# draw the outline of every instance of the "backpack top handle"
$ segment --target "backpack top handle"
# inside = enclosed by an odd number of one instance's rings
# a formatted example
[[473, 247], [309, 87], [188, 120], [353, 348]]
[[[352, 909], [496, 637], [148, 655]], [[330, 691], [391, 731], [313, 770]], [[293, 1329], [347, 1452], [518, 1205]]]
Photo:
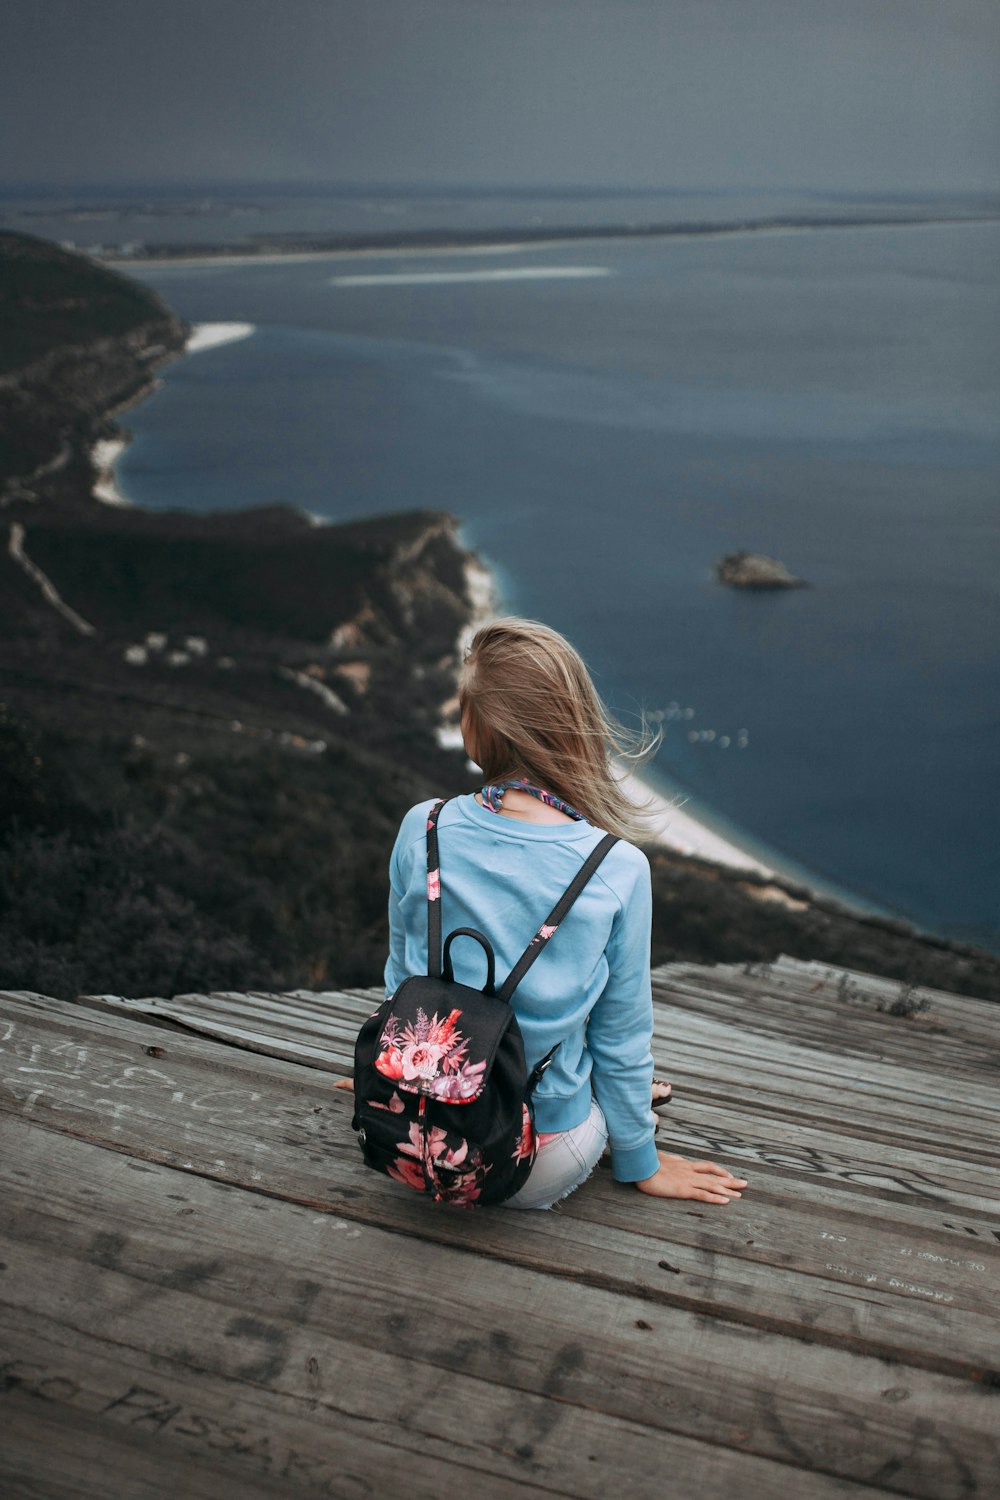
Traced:
[[454, 975], [450, 952], [451, 944], [457, 936], [468, 936], [476, 940], [484, 950], [487, 960], [487, 981], [482, 992], [489, 996], [495, 996], [495, 955], [491, 944], [484, 934], [472, 928], [457, 928], [450, 933], [444, 943], [443, 958], [443, 972], [441, 977], [447, 982], [454, 982]]
[[[552, 936], [595, 871], [619, 839], [614, 835], [606, 834], [590, 853], [546, 920], [540, 927], [496, 994], [501, 999], [508, 1002], [513, 992]], [[429, 810], [427, 828], [428, 976], [434, 978], [442, 977], [440, 857], [437, 830], [438, 819], [447, 799], [441, 799]], [[494, 965], [492, 949], [487, 939], [473, 929], [457, 929], [449, 937], [445, 946], [446, 962], [445, 977], [450, 980], [454, 977], [447, 948], [452, 938], [460, 933], [472, 936], [486, 947], [488, 959], [488, 988], [483, 992], [493, 995]]]

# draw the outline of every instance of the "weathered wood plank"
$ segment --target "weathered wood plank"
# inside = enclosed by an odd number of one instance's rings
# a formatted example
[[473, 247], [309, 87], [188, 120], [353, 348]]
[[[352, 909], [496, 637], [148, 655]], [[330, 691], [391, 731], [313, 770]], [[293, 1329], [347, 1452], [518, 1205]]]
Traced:
[[[442, 1372], [412, 1383], [378, 1381], [378, 1360], [370, 1373], [362, 1367], [332, 1393], [296, 1398], [247, 1381], [223, 1382], [210, 1372], [127, 1348], [27, 1318], [10, 1332], [14, 1357], [42, 1367], [43, 1378], [89, 1409], [97, 1408], [104, 1432], [118, 1425], [148, 1444], [150, 1463], [144, 1495], [174, 1500], [178, 1492], [171, 1464], [175, 1452], [194, 1457], [224, 1443], [229, 1484], [258, 1483], [279, 1474], [283, 1496], [381, 1497], [394, 1490], [420, 1500], [440, 1500], [441, 1494], [468, 1493], [504, 1500], [543, 1495], [600, 1500], [624, 1484], [635, 1500], [661, 1500], [665, 1474], [704, 1500], [730, 1500], [735, 1487], [748, 1500], [774, 1500], [799, 1473], [787, 1465], [611, 1419], [555, 1399], [543, 1400]], [[837, 1500], [892, 1492], [813, 1471], [807, 1477], [809, 1500]], [[299, 1332], [289, 1339], [289, 1357], [309, 1370], [311, 1339]], [[60, 1410], [69, 1400], [53, 1400]]]
[[879, 1003], [889, 1005], [898, 998], [899, 986], [870, 976], [846, 973], [847, 994], [839, 993], [840, 970], [798, 973], [775, 968], [763, 978], [720, 966], [711, 969], [679, 965], [653, 971], [653, 996], [664, 1004], [735, 1021], [749, 1030], [788, 1028], [790, 1035], [805, 1038], [818, 1033], [846, 1055], [866, 1051], [882, 1042], [895, 1052], [933, 1048], [962, 1059], [972, 1071], [988, 1075], [1000, 1052], [1000, 1013], [992, 1003], [921, 989], [916, 994], [930, 1002], [930, 1011], [914, 1017], [895, 1017], [875, 1009]]
[[[738, 1152], [740, 1161], [782, 1166], [786, 1171], [838, 1176], [847, 1186], [873, 1188], [916, 1199], [925, 1198], [966, 1210], [991, 1211], [1000, 1195], [1000, 1174], [955, 1146], [946, 1154], [950, 1143], [921, 1138], [921, 1130], [914, 1125], [915, 1147], [894, 1144], [892, 1170], [884, 1168], [884, 1142], [869, 1140], [865, 1134], [839, 1136], [833, 1122], [818, 1129], [801, 1121], [754, 1117], [751, 1127], [745, 1117], [715, 1102], [705, 1105], [692, 1099], [685, 1102], [682, 1127], [680, 1104], [673, 1108], [670, 1119], [670, 1139], [694, 1141], [692, 1148], [702, 1154], [720, 1147], [696, 1144], [709, 1122], [716, 1141], [728, 1142], [723, 1149]], [[920, 1119], [932, 1119], [946, 1114], [941, 1101], [935, 1101], [925, 1109]], [[46, 1011], [57, 1025], [62, 1024], [58, 1011]]]
[[[678, 1094], [705, 1091], [724, 1097], [728, 1087], [738, 1088], [742, 1108], [787, 1112], [790, 1119], [802, 1118], [802, 1106], [836, 1112], [839, 1130], [873, 1138], [886, 1145], [912, 1134], [915, 1119], [922, 1121], [925, 1141], [958, 1139], [968, 1160], [994, 1147], [1000, 1164], [1000, 1092], [927, 1067], [923, 1069], [870, 1062], [848, 1068], [837, 1054], [817, 1056], [817, 1051], [768, 1037], [755, 1037], [749, 1045], [746, 1032], [727, 1022], [678, 1012], [658, 1016], [653, 1040], [660, 1067], [678, 1080]], [[344, 1075], [352, 1069], [355, 1032], [372, 1007], [371, 993], [358, 997], [325, 995], [323, 1009], [301, 1012], [298, 997], [189, 995], [170, 1001], [113, 1000], [105, 996], [102, 1002], [129, 1013], [171, 1018], [198, 1032]], [[931, 1099], [949, 1109], [937, 1111], [932, 1130], [925, 1105]]]
[[930, 1099], [951, 1102], [955, 1108], [969, 1110], [973, 1104], [989, 1113], [995, 1121], [1000, 1112], [995, 1089], [942, 1074], [932, 1045], [917, 1067], [911, 1060], [894, 1057], [879, 1059], [846, 1059], [833, 1043], [818, 1051], [782, 1037], [759, 1036], [749, 1042], [745, 1031], [730, 1021], [680, 1012], [665, 1013], [661, 1008], [655, 1014], [654, 1035], [664, 1048], [677, 1049], [682, 1057], [696, 1066], [700, 1063], [709, 1073], [716, 1062], [746, 1076], [746, 1058], [754, 1059], [754, 1079], [773, 1076], [777, 1082], [784, 1072], [791, 1083], [799, 1082], [818, 1091], [871, 1093], [874, 1101], [886, 1089], [891, 1097], [921, 1106]]
[[[71, 1401], [88, 1397], [79, 1381], [60, 1375], [31, 1357], [22, 1361], [4, 1358], [0, 1365], [0, 1410], [4, 1431], [0, 1460], [0, 1477], [9, 1500], [109, 1500], [109, 1496], [130, 1500], [214, 1500], [231, 1493], [234, 1475], [223, 1454], [207, 1451], [195, 1455], [154, 1440], [152, 1430], [134, 1430], [123, 1424], [123, 1413], [116, 1421], [96, 1412], [75, 1409]], [[252, 1475], [239, 1465], [239, 1500], [290, 1500], [289, 1480]], [[137, 1423], [142, 1413], [133, 1409], [128, 1414]], [[224, 1446], [234, 1446], [236, 1439], [230, 1435]], [[203, 1422], [201, 1429], [218, 1439]]]
[[[897, 996], [901, 985], [897, 980], [815, 960], [803, 960], [783, 955], [775, 963], [766, 982], [788, 983], [811, 995], [835, 992], [844, 974], [863, 991], [891, 1000]], [[981, 1026], [988, 1029], [995, 1042], [996, 1036], [992, 1023], [988, 1020], [991, 1010], [996, 1014], [996, 1003], [920, 984], [914, 992], [917, 997], [926, 998], [933, 1006], [970, 1029]], [[738, 973], [743, 966], [735, 966]]]
[[[654, 979], [670, 982], [724, 988], [733, 991], [756, 991], [766, 994], [790, 993], [840, 1006], [844, 1003], [838, 990], [845, 979], [863, 994], [890, 1001], [898, 997], [901, 981], [817, 960], [808, 960], [782, 955], [771, 963], [753, 965], [739, 964], [700, 965], [683, 962], [659, 967], [653, 971]], [[956, 1019], [975, 1027], [996, 1008], [994, 1003], [921, 984], [914, 991], [915, 997], [924, 998]]]
[[888, 1010], [901, 996], [899, 983], [851, 971], [812, 969], [807, 965], [787, 970], [783, 965], [749, 975], [741, 968], [674, 965], [653, 971], [653, 990], [687, 995], [692, 1001], [709, 998], [716, 1008], [728, 1007], [745, 1011], [749, 1020], [758, 1014], [781, 1014], [797, 1008], [804, 1016], [830, 1020], [849, 1018], [891, 1029], [894, 1023], [903, 1022], [898, 1034], [903, 1037], [944, 1024], [949, 1036], [997, 1048], [995, 1003], [919, 987], [911, 998], [928, 1002], [928, 1009], [910, 1018], [889, 1015]]
[[[197, 1019], [247, 1022], [261, 1026], [273, 1020], [279, 1023], [281, 1029], [305, 1036], [323, 1037], [329, 1022], [356, 1026], [373, 1009], [367, 1002], [333, 994], [316, 994], [311, 1005], [301, 993], [270, 995], [221, 992], [182, 994], [171, 999], [159, 998], [137, 999], [109, 995], [80, 997], [80, 1002], [152, 1017], [162, 1015], [186, 1021]], [[348, 1019], [345, 1023], [343, 1011], [345, 1006]], [[341, 1011], [335, 1007], [339, 1000]]]
[[788, 1170], [825, 1173], [841, 1177], [845, 1183], [873, 1185], [890, 1191], [991, 1212], [1000, 1200], [1000, 1171], [989, 1162], [965, 1154], [958, 1143], [930, 1144], [916, 1124], [908, 1147], [895, 1143], [889, 1148], [863, 1134], [840, 1133], [837, 1121], [786, 1120], [759, 1112], [749, 1116], [716, 1100], [705, 1102], [688, 1098], [681, 1109], [672, 1108], [670, 1138], [679, 1139], [687, 1132], [701, 1137], [717, 1132], [720, 1139], [742, 1140], [741, 1155], [749, 1148], [751, 1158], [779, 1157]]
[[146, 1010], [142, 1003], [122, 1002], [114, 1008], [142, 1019], [165, 1019], [186, 1030], [254, 1051], [293, 1061], [344, 1077], [353, 1064], [353, 1047], [358, 1027], [329, 1019], [308, 1029], [289, 1018], [253, 1017], [245, 1013], [226, 1014], [221, 1005], [217, 1004], [189, 1011], [179, 1004], [165, 1003], [154, 1012]]
[[[259, 1493], [287, 1496], [376, 1497], [392, 1489], [427, 1500], [438, 1500], [442, 1493], [476, 1493], [516, 1500], [522, 1495], [566, 1495], [568, 1490], [543, 1483], [512, 1452], [490, 1453], [485, 1445], [450, 1439], [445, 1397], [435, 1408], [433, 1391], [419, 1391], [414, 1400], [402, 1385], [382, 1393], [382, 1405], [360, 1369], [357, 1379], [327, 1393], [318, 1388], [302, 1398], [271, 1390], [266, 1383], [272, 1351], [259, 1349], [243, 1377], [223, 1379], [184, 1358], [173, 1359], [13, 1309], [8, 1313], [10, 1362], [0, 1368], [19, 1379], [21, 1394], [35, 1394], [44, 1380], [54, 1408], [89, 1414], [94, 1444], [113, 1456], [123, 1434], [147, 1457], [143, 1493], [158, 1500], [174, 1500], [178, 1493], [172, 1459], [203, 1460], [217, 1469], [224, 1461], [223, 1494], [247, 1481]], [[309, 1375], [309, 1338], [300, 1333], [287, 1352]], [[60, 1444], [52, 1457], [57, 1478], [68, 1478]], [[105, 1495], [118, 1492], [113, 1473], [105, 1469]], [[588, 1439], [594, 1444], [607, 1436], [603, 1431]]]
[[992, 1034], [994, 1007], [988, 1007], [989, 1030], [970, 1035], [966, 1028], [944, 1018], [936, 1020], [934, 1013], [907, 1019], [845, 1002], [820, 1002], [814, 997], [760, 992], [752, 995], [742, 991], [725, 992], [688, 984], [664, 984], [653, 979], [653, 1000], [662, 1011], [681, 1010], [732, 1023], [751, 1034], [782, 1035], [850, 1055], [867, 1055], [873, 1052], [899, 1056], [909, 1053], [945, 1052], [965, 1061], [973, 1069], [996, 1058], [996, 1041]]
[[[735, 1229], [727, 1215], [714, 1215], [702, 1205], [685, 1205], [671, 1224], [672, 1264], [690, 1267], [692, 1254], [717, 1266], [732, 1257], [772, 1267], [775, 1278], [781, 1280], [783, 1267], [864, 1287], [907, 1294], [947, 1309], [965, 1309], [977, 1314], [1000, 1290], [1000, 1247], [996, 1244], [945, 1241], [924, 1226], [874, 1222], [864, 1214], [847, 1212], [838, 1205], [754, 1196]], [[643, 1232], [643, 1225], [627, 1195], [594, 1191], [574, 1196], [561, 1210], [562, 1216], [585, 1220], [627, 1234]]]
[[[739, 1234], [753, 1208], [749, 1198], [720, 1210], [733, 1225], [729, 1254], [690, 1245], [669, 1275], [659, 1267], [666, 1235], [675, 1240], [687, 1217], [674, 1205], [652, 1205], [630, 1191], [603, 1184], [594, 1189], [627, 1201], [641, 1233], [626, 1233], [558, 1215], [521, 1216], [435, 1214], [423, 1203], [363, 1169], [347, 1126], [348, 1105], [308, 1071], [178, 1034], [153, 1068], [133, 1062], [148, 1031], [138, 1022], [120, 1019], [121, 1036], [110, 1042], [101, 1019], [73, 1010], [65, 1022], [24, 1009], [6, 1043], [3, 1085], [8, 1109], [56, 1129], [87, 1137], [144, 1158], [336, 1210], [345, 1216], [387, 1227], [608, 1287], [630, 1286], [645, 1298], [811, 1339], [884, 1354], [931, 1368], [974, 1374], [995, 1364], [995, 1342], [982, 1315], [949, 1306], [951, 1265], [937, 1265], [930, 1299], [922, 1282], [897, 1277], [898, 1286], [856, 1282], [854, 1270], [832, 1259], [824, 1274], [745, 1259], [752, 1234]], [[955, 1203], [934, 1202], [935, 1225]], [[772, 1172], [772, 1189], [787, 1186]]]
[[[935, 1500], [990, 1493], [998, 1448], [983, 1419], [983, 1397], [962, 1381], [896, 1368], [877, 1361], [726, 1326], [674, 1310], [652, 1310], [638, 1298], [579, 1288], [552, 1278], [366, 1228], [159, 1168], [132, 1170], [130, 1162], [78, 1140], [55, 1138], [19, 1123], [7, 1125], [18, 1145], [3, 1176], [9, 1224], [3, 1243], [2, 1298], [18, 1313], [65, 1317], [70, 1307], [74, 1335], [185, 1363], [229, 1381], [258, 1377], [262, 1360], [271, 1362], [268, 1387], [305, 1403], [363, 1384], [383, 1410], [389, 1391], [407, 1391], [408, 1414], [418, 1393], [437, 1388], [433, 1376], [405, 1362], [581, 1407], [733, 1451], [734, 1480], [742, 1485], [742, 1455], [753, 1454]], [[526, 1441], [542, 1408], [519, 1402]], [[113, 1233], [95, 1227], [94, 1199], [117, 1227]], [[497, 1392], [482, 1404], [512, 1410], [508, 1392]]]

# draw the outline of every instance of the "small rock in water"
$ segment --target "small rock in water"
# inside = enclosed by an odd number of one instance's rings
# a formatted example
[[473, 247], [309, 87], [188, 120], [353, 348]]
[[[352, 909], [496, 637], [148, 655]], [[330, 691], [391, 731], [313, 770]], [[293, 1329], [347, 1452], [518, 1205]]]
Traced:
[[720, 582], [734, 587], [764, 589], [787, 588], [806, 586], [805, 581], [792, 575], [781, 562], [764, 554], [743, 550], [726, 555], [716, 566], [716, 572]]

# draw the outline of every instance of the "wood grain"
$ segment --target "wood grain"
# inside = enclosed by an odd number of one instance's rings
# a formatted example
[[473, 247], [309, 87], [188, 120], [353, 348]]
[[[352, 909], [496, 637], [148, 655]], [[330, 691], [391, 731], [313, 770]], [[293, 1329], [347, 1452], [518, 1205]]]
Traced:
[[92, 997], [73, 1005], [31, 995], [0, 995], [0, 1282], [4, 1443], [0, 1475], [17, 1496], [105, 1496], [110, 1472], [121, 1494], [184, 1497], [413, 1494], [551, 1495], [726, 1496], [897, 1494], [940, 1500], [995, 1493], [1000, 1373], [995, 1320], [1000, 1291], [1000, 1037], [990, 1005], [922, 990], [930, 1009], [916, 1017], [888, 1013], [900, 986], [785, 958], [768, 968], [673, 966], [654, 974], [657, 1067], [676, 1084], [660, 1145], [725, 1161], [751, 1179], [745, 1198], [726, 1207], [649, 1201], [602, 1172], [551, 1214], [439, 1210], [362, 1166], [349, 1124], [352, 1102], [332, 1085], [350, 1070], [356, 1028], [382, 996], [378, 991], [145, 998]]
[[[912, 1493], [941, 1496], [961, 1493], [952, 1453], [960, 1448], [966, 1471], [985, 1489], [999, 1457], [995, 1439], [969, 1426], [964, 1387], [954, 1380], [835, 1350], [827, 1350], [671, 1309], [656, 1310], [626, 1293], [586, 1291], [586, 1337], [581, 1328], [581, 1287], [565, 1280], [419, 1242], [274, 1200], [264, 1200], [162, 1167], [147, 1167], [69, 1137], [48, 1136], [12, 1121], [2, 1183], [9, 1221], [0, 1242], [5, 1270], [0, 1285], [6, 1307], [68, 1321], [78, 1333], [143, 1350], [155, 1315], [158, 1355], [233, 1379], [269, 1364], [267, 1385], [305, 1400], [355, 1378], [361, 1364], [386, 1388], [413, 1391], [418, 1377], [407, 1361], [551, 1399], [738, 1451], [791, 1463], [809, 1455], [812, 1467], [861, 1481], [880, 1471], [905, 1475]], [[95, 1221], [95, 1205], [118, 1226], [110, 1233]], [[921, 1441], [913, 1446], [913, 1422], [921, 1424]]]

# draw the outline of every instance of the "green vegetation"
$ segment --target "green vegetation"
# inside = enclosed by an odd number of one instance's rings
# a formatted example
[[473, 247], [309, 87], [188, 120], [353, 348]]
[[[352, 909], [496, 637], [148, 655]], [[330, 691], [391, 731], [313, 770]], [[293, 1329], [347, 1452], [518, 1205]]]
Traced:
[[[173, 720], [157, 746], [140, 736], [43, 730], [8, 709], [0, 712], [0, 988], [29, 989], [68, 998], [87, 991], [169, 995], [187, 990], [316, 988], [380, 983], [387, 946], [387, 862], [399, 819], [414, 800], [471, 787], [460, 756], [442, 751], [411, 721], [367, 711], [348, 735], [329, 737], [326, 753], [210, 730], [193, 733]], [[1000, 963], [989, 955], [918, 939], [896, 924], [873, 922], [817, 905], [802, 913], [750, 897], [741, 879], [662, 851], [651, 851], [654, 895], [653, 962], [750, 962], [762, 970], [781, 952], [882, 974], [901, 982], [888, 1013], [908, 1017], [927, 1005], [912, 998], [917, 984], [1000, 999]], [[845, 977], [842, 999], [852, 1001], [850, 981]]]
[[31, 236], [0, 231], [0, 500], [6, 492], [37, 499], [43, 491], [30, 487], [38, 477], [46, 477], [45, 496], [65, 494], [77, 502], [89, 495], [87, 449], [96, 437], [110, 430], [107, 413], [148, 391], [153, 367], [184, 347], [185, 327], [149, 289], [89, 260]]
[[159, 297], [141, 284], [46, 241], [18, 233], [0, 232], [0, 374], [18, 370], [58, 347], [88, 345], [96, 340], [120, 337], [153, 322], [169, 320], [171, 315]]
[[7, 710], [0, 712], [0, 828], [0, 988], [29, 989], [69, 998], [86, 991], [168, 995], [191, 989], [318, 987], [378, 982], [386, 951], [386, 869], [398, 822], [408, 805], [431, 790], [418, 771], [404, 776], [384, 754], [340, 741], [323, 754], [273, 746], [239, 747], [215, 735], [192, 755], [107, 736], [82, 745], [65, 734], [43, 732]]

